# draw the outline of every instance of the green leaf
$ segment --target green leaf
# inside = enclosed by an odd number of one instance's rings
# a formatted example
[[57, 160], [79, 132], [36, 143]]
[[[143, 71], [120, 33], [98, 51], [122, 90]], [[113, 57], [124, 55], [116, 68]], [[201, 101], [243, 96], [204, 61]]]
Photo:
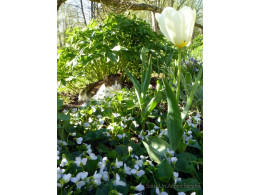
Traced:
[[162, 159], [160, 158], [164, 157], [165, 152], [166, 154], [166, 149], [169, 148], [170, 148], [170, 146], [167, 142], [160, 138], [156, 137], [149, 136], [145, 141], [142, 141], [146, 149], [151, 160], [155, 161], [157, 163], [161, 163], [162, 161]]
[[117, 155], [117, 152], [115, 151], [110, 151], [107, 153], [107, 157], [110, 158], [115, 159]]
[[158, 165], [158, 171], [157, 169], [158, 176], [160, 181], [166, 182], [170, 182], [169, 181], [171, 178], [173, 171], [173, 170], [167, 159], [166, 158], [163, 162]]
[[64, 121], [69, 121], [70, 120], [69, 116], [68, 116], [64, 113], [57, 113], [57, 119]]
[[186, 84], [191, 84], [192, 82], [192, 77], [190, 73], [188, 71], [185, 75], [185, 80]]
[[146, 107], [144, 111], [143, 113], [142, 111], [142, 121], [144, 121], [153, 110], [157, 105], [164, 97], [164, 93], [163, 92], [159, 92], [154, 96], [156, 97], [152, 98], [150, 102]]
[[88, 141], [93, 140], [91, 141], [98, 140], [102, 140], [106, 138], [106, 136], [102, 133], [107, 130], [101, 129], [99, 130], [93, 131], [89, 131], [83, 136], [83, 140], [85, 141]]
[[182, 122], [182, 121], [179, 108], [176, 99], [176, 97], [169, 84], [164, 78], [163, 81], [165, 86], [167, 98], [168, 108], [167, 121], [168, 135], [171, 147], [172, 150], [176, 151], [181, 140], [183, 135]]
[[86, 171], [90, 174], [93, 175], [96, 170], [97, 170], [98, 166], [97, 167], [99, 160], [100, 159], [95, 160], [91, 160], [89, 158], [85, 166], [86, 167]]
[[128, 70], [124, 69], [124, 70], [128, 76], [129, 78], [132, 82], [135, 88], [136, 93], [138, 100], [141, 111], [142, 109], [142, 104], [143, 100], [141, 96], [141, 86], [139, 82], [138, 82], [136, 78], [134, 78], [130, 72]]
[[182, 192], [193, 191], [197, 191], [201, 189], [201, 187], [199, 181], [196, 181], [198, 180], [191, 178], [187, 178], [189, 179], [183, 179], [180, 181], [176, 183], [178, 184], [174, 185], [174, 189], [177, 191]]
[[182, 123], [184, 122], [188, 112], [192, 103], [192, 102], [194, 95], [195, 92], [197, 88], [198, 82], [200, 80], [202, 73], [203, 68], [201, 68], [196, 79], [191, 91], [187, 99], [187, 103], [185, 107], [185, 108], [181, 114], [182, 119]]
[[57, 109], [60, 110], [61, 109], [63, 104], [63, 100], [59, 99], [57, 101]]
[[150, 57], [148, 65], [148, 66], [147, 70], [146, 68], [142, 71], [145, 71], [145, 76], [144, 80], [142, 84], [142, 92], [143, 96], [142, 96], [143, 98], [145, 94], [148, 89], [150, 82], [151, 78], [152, 68], [151, 57]]
[[178, 160], [175, 165], [175, 171], [178, 171], [186, 173], [191, 173], [196, 171], [193, 165], [193, 162], [197, 160], [197, 157], [194, 155], [190, 153], [185, 152], [177, 155]]
[[115, 149], [116, 152], [121, 156], [128, 154], [128, 151], [127, 146], [123, 145], [118, 145]]

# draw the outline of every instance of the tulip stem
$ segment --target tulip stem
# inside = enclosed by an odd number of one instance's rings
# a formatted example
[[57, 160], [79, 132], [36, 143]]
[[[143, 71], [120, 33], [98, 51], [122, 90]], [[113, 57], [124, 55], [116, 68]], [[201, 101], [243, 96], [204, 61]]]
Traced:
[[178, 58], [178, 64], [177, 79], [177, 86], [176, 95], [177, 105], [179, 103], [179, 99], [180, 89], [180, 80], [181, 66], [181, 49], [179, 49]]

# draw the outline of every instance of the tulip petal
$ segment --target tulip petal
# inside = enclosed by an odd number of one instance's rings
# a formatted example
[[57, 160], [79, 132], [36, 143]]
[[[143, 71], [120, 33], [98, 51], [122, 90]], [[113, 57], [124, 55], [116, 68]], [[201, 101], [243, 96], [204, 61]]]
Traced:
[[155, 17], [159, 24], [160, 29], [162, 33], [166, 38], [168, 40], [172, 42], [176, 47], [181, 48], [185, 46], [190, 44], [195, 22], [196, 16], [196, 11], [191, 9], [190, 7], [185, 6], [178, 11], [171, 7], [166, 7], [161, 14], [155, 13]]
[[165, 16], [163, 14], [159, 14], [157, 13], [156, 12], [155, 17], [158, 22], [160, 29], [162, 33], [166, 38], [168, 40], [172, 42], [173, 42], [170, 38], [168, 32], [166, 28], [165, 19], [164, 21]]

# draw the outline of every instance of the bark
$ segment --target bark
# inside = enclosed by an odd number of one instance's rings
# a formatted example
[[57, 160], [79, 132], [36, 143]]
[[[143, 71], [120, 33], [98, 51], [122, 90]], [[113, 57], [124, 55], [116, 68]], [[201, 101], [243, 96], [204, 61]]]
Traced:
[[[151, 11], [156, 13], [160, 13], [164, 10], [162, 8], [155, 6], [143, 3], [137, 3], [125, 2], [121, 0], [90, 0], [91, 2], [95, 2], [115, 7], [123, 6], [126, 7], [131, 10], [138, 11], [146, 10], [147, 11]], [[203, 31], [203, 26], [200, 24], [195, 23], [195, 26], [199, 28]]]
[[84, 23], [87, 24], [86, 22], [86, 18], [85, 17], [83, 5], [82, 0], [80, 0], [81, 5], [81, 9], [84, 20]]
[[66, 0], [57, 0], [57, 11], [58, 11], [60, 7]]

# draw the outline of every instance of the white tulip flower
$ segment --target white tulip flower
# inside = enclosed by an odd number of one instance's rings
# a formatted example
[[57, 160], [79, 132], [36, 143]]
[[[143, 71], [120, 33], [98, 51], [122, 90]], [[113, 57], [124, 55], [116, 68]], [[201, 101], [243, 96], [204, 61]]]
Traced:
[[160, 29], [164, 36], [170, 41], [177, 47], [180, 49], [190, 44], [195, 22], [196, 16], [196, 10], [193, 10], [189, 7], [185, 6], [179, 10], [178, 11], [171, 7], [166, 7], [161, 14], [157, 13], [155, 15], [157, 21], [158, 21]]

